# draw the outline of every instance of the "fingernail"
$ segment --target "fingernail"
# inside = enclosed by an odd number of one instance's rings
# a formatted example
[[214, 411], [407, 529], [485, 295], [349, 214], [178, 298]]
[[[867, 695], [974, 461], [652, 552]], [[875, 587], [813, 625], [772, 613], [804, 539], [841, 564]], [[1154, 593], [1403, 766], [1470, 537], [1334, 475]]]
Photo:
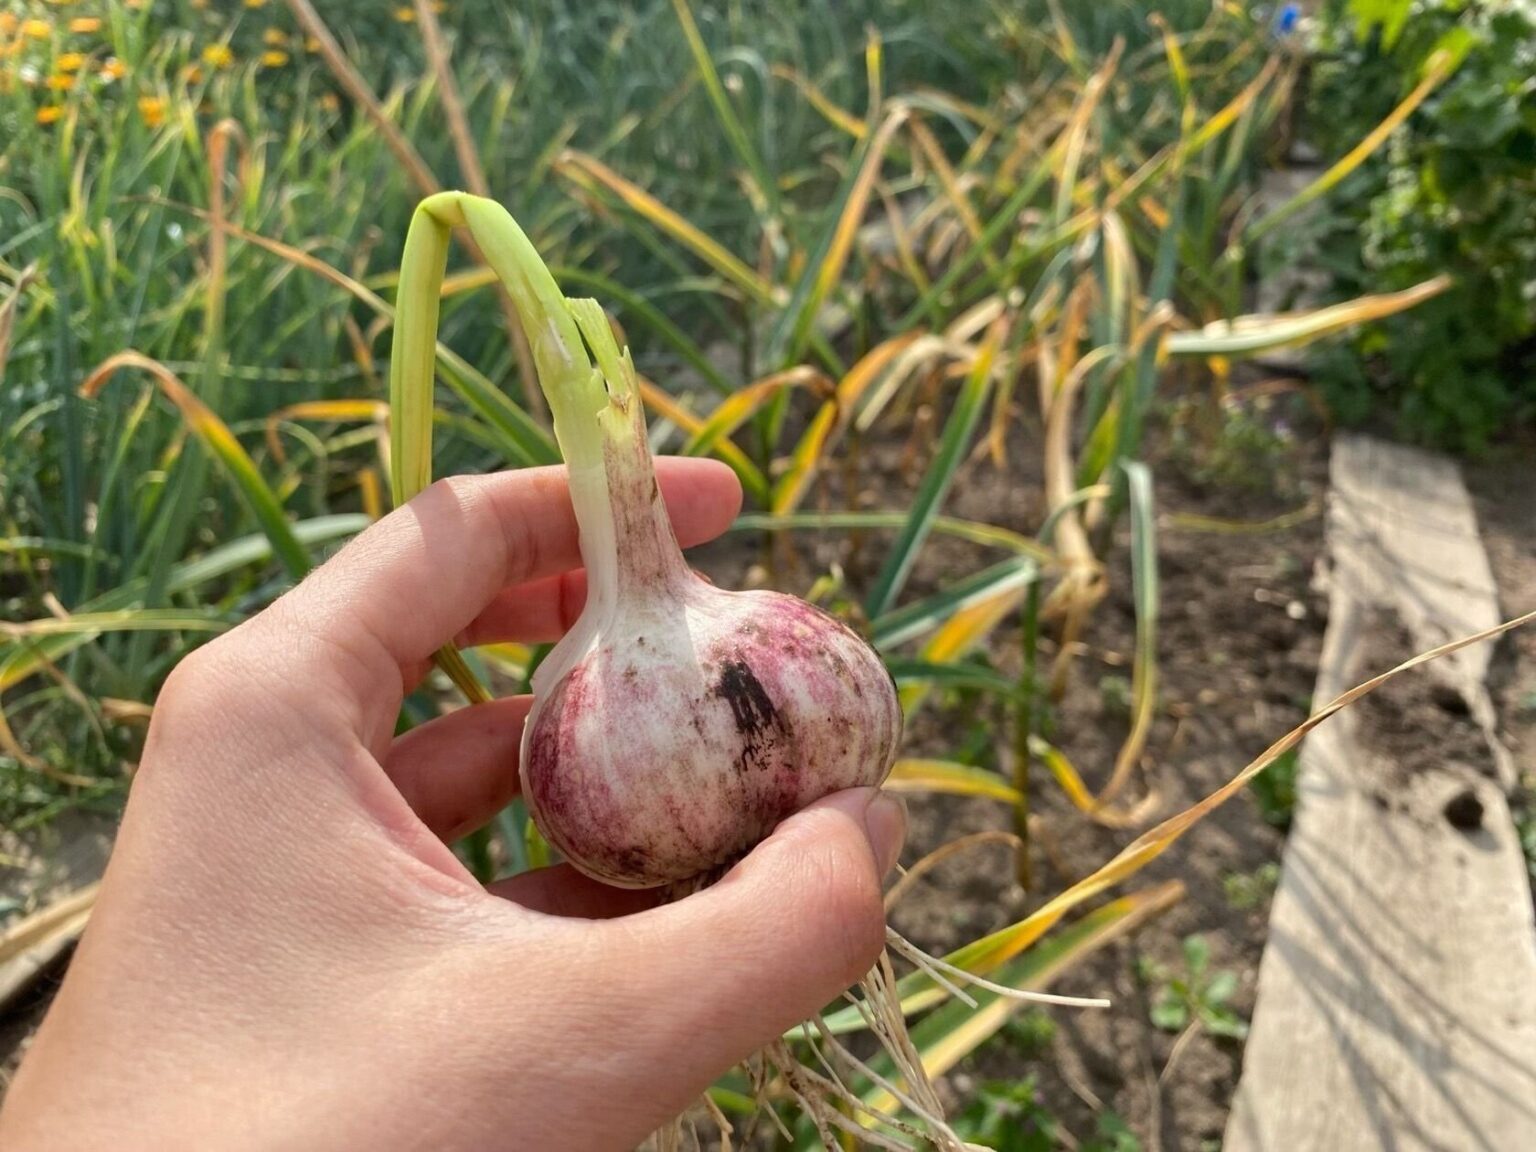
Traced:
[[902, 850], [907, 829], [907, 811], [904, 803], [899, 797], [879, 791], [865, 809], [864, 818], [867, 837], [883, 878], [895, 866]]

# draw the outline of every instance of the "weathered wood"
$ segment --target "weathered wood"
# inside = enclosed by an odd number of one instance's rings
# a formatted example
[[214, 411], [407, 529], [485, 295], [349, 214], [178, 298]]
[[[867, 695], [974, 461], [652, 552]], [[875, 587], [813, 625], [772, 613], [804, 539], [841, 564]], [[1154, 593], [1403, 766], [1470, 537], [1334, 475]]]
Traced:
[[[1509, 756], [1493, 739], [1493, 710], [1483, 683], [1491, 648], [1485, 644], [1408, 675], [1434, 675], [1461, 695], [1488, 742], [1489, 773], [1447, 759], [1412, 771], [1376, 750], [1357, 713], [1348, 711], [1314, 731], [1302, 748], [1295, 815], [1260, 971], [1257, 1006], [1224, 1143], [1225, 1152], [1298, 1152], [1366, 1149], [1509, 1152], [1536, 1149], [1536, 928], [1524, 863], [1499, 778], [1509, 778]], [[1334, 444], [1328, 526], [1330, 617], [1316, 689], [1319, 704], [1382, 668], [1364, 666], [1367, 653], [1390, 650], [1395, 633], [1405, 628], [1415, 651], [1496, 623], [1499, 607], [1470, 502], [1452, 463], [1409, 449], [1350, 436]], [[1397, 746], [1436, 747], [1447, 716], [1432, 707], [1403, 718]], [[1461, 829], [1446, 817], [1447, 800], [1468, 789], [1481, 803], [1481, 826]]]

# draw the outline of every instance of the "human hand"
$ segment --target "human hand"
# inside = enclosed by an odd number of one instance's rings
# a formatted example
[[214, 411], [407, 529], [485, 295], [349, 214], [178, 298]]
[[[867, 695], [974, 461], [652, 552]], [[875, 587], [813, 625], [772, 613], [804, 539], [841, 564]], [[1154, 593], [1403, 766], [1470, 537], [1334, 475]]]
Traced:
[[[69, 972], [0, 1113], [0, 1145], [12, 1152], [200, 1148], [605, 1150], [627, 1148], [689, 1105], [716, 1076], [821, 1007], [865, 973], [884, 941], [879, 879], [898, 853], [905, 824], [899, 804], [868, 790], [838, 794], [791, 818], [718, 884], [676, 903], [656, 907], [654, 894], [607, 889], [560, 865], [482, 888], [446, 845], [486, 821], [516, 793], [518, 745], [530, 698], [511, 698], [453, 712], [395, 739], [397, 710], [443, 642], [552, 641], [576, 618], [583, 595], [576, 531], [562, 469], [539, 469], [441, 482], [368, 530], [269, 609], [183, 660], [162, 690], [98, 905]], [[699, 543], [725, 530], [740, 503], [730, 471], [703, 460], [660, 460], [657, 473], [682, 544]]]

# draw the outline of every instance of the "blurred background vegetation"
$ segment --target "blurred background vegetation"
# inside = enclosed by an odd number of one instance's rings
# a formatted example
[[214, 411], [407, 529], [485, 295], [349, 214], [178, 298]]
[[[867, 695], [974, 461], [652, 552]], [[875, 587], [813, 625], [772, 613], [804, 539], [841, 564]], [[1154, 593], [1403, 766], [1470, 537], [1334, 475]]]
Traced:
[[[1157, 696], [1157, 553], [1154, 487], [1142, 441], [1155, 424], [1216, 483], [1263, 483], [1276, 433], [1249, 418], [1240, 362], [1303, 349], [1286, 388], [1322, 403], [1330, 420], [1386, 424], [1411, 437], [1472, 452], [1536, 414], [1533, 34], [1528, 8], [1457, 0], [1332, 0], [1302, 7], [1209, 0], [992, 0], [956, 7], [922, 0], [682, 0], [325, 2], [320, 13], [305, 0], [26, 0], [0, 17], [0, 823], [24, 832], [71, 808], [119, 808], [159, 683], [188, 648], [258, 609], [386, 507], [386, 385], [394, 279], [409, 216], [422, 195], [449, 186], [490, 193], [509, 205], [571, 294], [598, 296], [625, 332], [644, 376], [657, 450], [719, 456], [744, 479], [750, 529], [784, 544], [811, 527], [863, 532], [870, 560], [856, 576], [781, 563], [793, 546], [762, 549], [768, 579], [824, 601], [865, 630], [889, 660], [910, 716], [930, 702], [1000, 708], [988, 749], [915, 747], [897, 769], [905, 787], [989, 797], [1011, 807], [1027, 879], [1031, 765], [1058, 783], [1084, 818], [1125, 829], [1146, 817], [1125, 789], [1144, 747]], [[444, 293], [437, 459], [443, 473], [558, 460], [500, 296], [471, 249], [459, 248]], [[1054, 741], [1053, 721], [1081, 635], [1110, 580], [1134, 587], [1136, 642], [1114, 762], [1081, 773]], [[1041, 946], [1034, 941], [1093, 892], [1076, 890], [972, 961], [1023, 981], [1134, 922], [1166, 894], [1150, 890], [1094, 910]], [[965, 469], [990, 470], [1030, 496], [986, 523], [944, 516], [946, 496]], [[539, 852], [515, 810], [464, 851], [484, 873], [527, 866]], [[511, 644], [469, 654], [475, 671], [514, 692], [540, 654]], [[918, 561], [938, 537], [972, 546], [973, 563], [913, 581]], [[1298, 273], [1307, 295], [1263, 311], [1260, 286]], [[407, 702], [407, 724], [448, 706], [448, 688], [437, 681]], [[977, 1108], [980, 1127], [1029, 1103], [1018, 1085]], [[1309, 153], [1309, 165], [1278, 199], [1265, 178]], [[1131, 559], [1105, 560], [1124, 525]], [[951, 1035], [959, 1016], [930, 1027], [927, 1043]]]

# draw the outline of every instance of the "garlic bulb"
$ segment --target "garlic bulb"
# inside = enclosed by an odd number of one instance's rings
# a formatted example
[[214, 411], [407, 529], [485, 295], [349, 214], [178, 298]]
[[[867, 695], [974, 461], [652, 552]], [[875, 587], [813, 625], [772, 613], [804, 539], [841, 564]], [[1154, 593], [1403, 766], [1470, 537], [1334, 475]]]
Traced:
[[[521, 764], [523, 796], [539, 830], [577, 869], [613, 885], [647, 887], [713, 877], [750, 849], [786, 817], [832, 791], [879, 783], [891, 767], [902, 728], [895, 686], [876, 653], [848, 627], [792, 595], [718, 590], [687, 568], [659, 495], [631, 361], [618, 349], [601, 309], [592, 301], [567, 301], [567, 306], [599, 363], [581, 402], [549, 392], [566, 458], [588, 580], [588, 600], [579, 621], [539, 668], [534, 679], [535, 704], [524, 735]], [[574, 420], [590, 421], [601, 437], [572, 436]]]

